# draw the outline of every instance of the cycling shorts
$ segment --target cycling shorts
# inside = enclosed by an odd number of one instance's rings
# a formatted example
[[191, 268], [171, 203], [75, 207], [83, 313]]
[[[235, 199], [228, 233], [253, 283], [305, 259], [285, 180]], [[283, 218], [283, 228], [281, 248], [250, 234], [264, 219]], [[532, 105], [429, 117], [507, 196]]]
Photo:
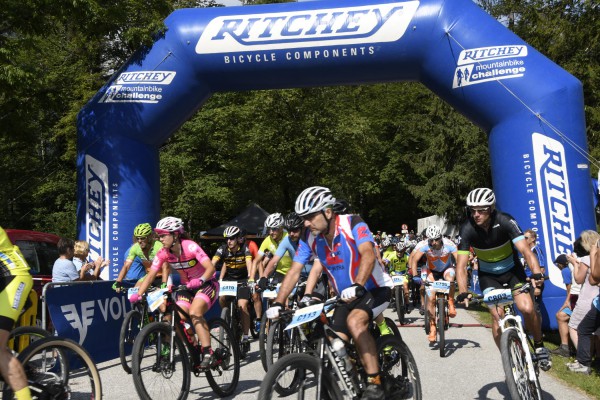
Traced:
[[515, 289], [524, 284], [527, 278], [524, 269], [516, 266], [511, 269], [501, 274], [492, 274], [480, 270], [478, 274], [479, 276], [479, 282], [482, 292], [489, 288], [496, 289], [501, 289], [506, 287], [511, 289]]
[[215, 279], [210, 279], [204, 283], [204, 285], [197, 289], [192, 289], [182, 290], [177, 292], [177, 304], [188, 309], [193, 300], [200, 298], [205, 301], [208, 305], [209, 310], [213, 306], [216, 301], [218, 297], [219, 289], [219, 282]]
[[339, 302], [335, 309], [330, 326], [335, 332], [340, 332], [350, 337], [350, 333], [347, 326], [347, 318], [351, 311], [358, 309], [365, 311], [369, 315], [369, 319], [373, 320], [373, 310], [391, 300], [391, 288], [387, 287], [380, 287], [367, 292], [360, 298], [348, 303]]
[[25, 275], [5, 276], [0, 278], [0, 329], [8, 331], [12, 330], [16, 321], [17, 321], [26, 302], [33, 285], [33, 280], [30, 274]]
[[449, 269], [455, 270], [454, 269], [454, 267], [449, 267], [442, 271], [431, 271], [433, 270], [428, 271], [432, 274], [434, 280], [445, 280], [444, 276]]

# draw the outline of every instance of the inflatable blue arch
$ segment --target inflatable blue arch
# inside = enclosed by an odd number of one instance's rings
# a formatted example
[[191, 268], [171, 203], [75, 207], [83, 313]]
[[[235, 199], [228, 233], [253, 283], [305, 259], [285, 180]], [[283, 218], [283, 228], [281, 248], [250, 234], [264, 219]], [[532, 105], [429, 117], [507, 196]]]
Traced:
[[538, 230], [546, 256], [551, 283], [545, 292], [545, 305], [553, 322], [555, 309], [564, 301], [564, 289], [558, 269], [550, 262], [566, 251], [582, 229], [595, 229], [591, 184], [587, 153], [582, 85], [578, 80], [557, 66], [469, 0], [426, 0], [404, 1], [376, 0], [334, 0], [238, 7], [175, 10], [165, 21], [166, 31], [149, 49], [139, 53], [118, 71], [80, 113], [78, 123], [78, 237], [90, 241], [92, 253], [111, 258], [110, 279], [117, 277], [123, 252], [129, 247], [135, 224], [159, 219], [159, 148], [214, 92], [404, 81], [419, 81], [488, 133], [493, 183], [500, 209], [514, 215], [524, 229], [532, 227]]

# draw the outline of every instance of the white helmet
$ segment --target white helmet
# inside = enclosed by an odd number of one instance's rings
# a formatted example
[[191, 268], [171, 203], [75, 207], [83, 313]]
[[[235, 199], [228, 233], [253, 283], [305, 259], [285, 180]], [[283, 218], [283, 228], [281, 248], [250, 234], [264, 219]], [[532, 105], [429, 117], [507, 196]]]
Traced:
[[468, 195], [466, 200], [467, 206], [472, 207], [480, 207], [493, 206], [495, 203], [495, 197], [494, 193], [491, 189], [487, 188], [478, 188], [471, 191]]
[[386, 248], [390, 246], [391, 244], [391, 240], [389, 236], [387, 236], [382, 240], [381, 244], [382, 248]]
[[272, 229], [277, 229], [283, 226], [284, 222], [284, 220], [283, 216], [279, 213], [274, 213], [269, 215], [266, 219], [265, 224], [266, 227]]
[[154, 231], [158, 234], [165, 234], [172, 233], [176, 232], [183, 233], [184, 231], [183, 221], [179, 218], [169, 216], [162, 219], [158, 222]]
[[300, 217], [317, 212], [321, 211], [328, 207], [333, 207], [336, 201], [331, 192], [328, 188], [319, 186], [314, 186], [306, 189], [300, 194], [296, 200], [295, 207], [295, 211]]
[[239, 236], [240, 236], [241, 230], [236, 226], [228, 226], [224, 231], [223, 235], [224, 235], [225, 238], [235, 238]]
[[438, 239], [442, 237], [442, 233], [440, 228], [435, 225], [430, 225], [426, 230], [425, 234], [428, 239], [432, 239], [434, 240]]

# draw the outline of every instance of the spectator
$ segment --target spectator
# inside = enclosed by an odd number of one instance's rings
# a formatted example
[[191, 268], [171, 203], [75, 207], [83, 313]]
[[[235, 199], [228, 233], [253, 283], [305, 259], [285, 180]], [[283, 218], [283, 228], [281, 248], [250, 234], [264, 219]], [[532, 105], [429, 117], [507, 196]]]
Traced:
[[[91, 275], [95, 275], [95, 266], [94, 262], [89, 262], [87, 261], [90, 251], [89, 247], [89, 243], [85, 241], [80, 240], [74, 242], [74, 250], [73, 263], [79, 273], [84, 266], [87, 270], [86, 274]], [[108, 263], [108, 260], [104, 260], [102, 265], [100, 269], [105, 267]]]
[[572, 277], [572, 273], [566, 254], [560, 254], [553, 263], [561, 270], [562, 277], [567, 291], [565, 301], [556, 314], [559, 334], [561, 342], [560, 346], [551, 353], [565, 357], [569, 357], [571, 353], [569, 347], [569, 328], [568, 324], [574, 307], [576, 304], [581, 284], [573, 283]]
[[[541, 270], [542, 275], [546, 276], [546, 267], [545, 258], [539, 246], [537, 241], [538, 237], [536, 231], [529, 229], [524, 232], [524, 236], [530, 248], [537, 259]], [[544, 284], [542, 283], [537, 285], [532, 293], [536, 311], [541, 322], [541, 315], [540, 306], [542, 302], [542, 293], [544, 288]], [[526, 274], [528, 278], [531, 277], [532, 272], [527, 264], [525, 259], [523, 259]]]
[[[74, 255], [74, 241], [67, 238], [61, 238], [58, 243], [59, 258], [54, 263], [52, 274], [52, 282], [65, 282], [89, 280], [97, 280], [101, 270], [105, 266], [103, 258], [99, 257], [92, 263], [85, 264], [79, 272], [76, 266], [73, 262], [72, 259]], [[87, 271], [94, 267], [94, 275], [87, 274]]]
[[[572, 313], [569, 324], [571, 338], [577, 349], [577, 354], [575, 362], [567, 364], [568, 369], [573, 372], [588, 374], [590, 373], [591, 358], [591, 339], [595, 329], [589, 332], [590, 328], [593, 327], [597, 319], [594, 309], [593, 300], [598, 296], [600, 288], [591, 284], [589, 279], [590, 273], [590, 251], [600, 239], [600, 235], [596, 232], [591, 230], [585, 230], [573, 245], [575, 252], [567, 256], [568, 261], [574, 266], [573, 277], [576, 282], [582, 285], [577, 303]], [[579, 326], [585, 317], [586, 321], [582, 326], [580, 331]]]

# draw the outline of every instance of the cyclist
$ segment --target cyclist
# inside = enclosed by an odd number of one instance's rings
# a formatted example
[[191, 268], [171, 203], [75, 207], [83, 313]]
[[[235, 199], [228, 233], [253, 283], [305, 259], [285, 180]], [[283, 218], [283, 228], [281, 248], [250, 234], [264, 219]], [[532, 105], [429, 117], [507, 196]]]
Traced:
[[[263, 290], [266, 288], [267, 278], [284, 255], [287, 254], [291, 257], [294, 256], [298, 248], [303, 229], [303, 220], [299, 217], [297, 213], [293, 212], [285, 216], [284, 225], [288, 233], [286, 237], [282, 240], [277, 249], [274, 256], [268, 263], [263, 275], [258, 282], [258, 286]], [[313, 289], [312, 285], [305, 295], [323, 300], [326, 298], [326, 288], [322, 279], [317, 278], [316, 286]], [[308, 262], [302, 269], [301, 276], [304, 280], [308, 279], [312, 266], [312, 262]]]
[[[460, 293], [457, 297], [457, 301], [462, 302], [468, 298], [467, 289], [467, 274], [466, 267], [469, 257], [469, 250], [471, 246], [478, 258], [479, 270], [478, 274], [480, 287], [484, 294], [493, 289], [502, 288], [506, 284], [512, 289], [519, 289], [528, 280], [518, 255], [518, 251], [522, 254], [532, 271], [531, 280], [535, 288], [543, 278], [537, 259], [531, 250], [519, 226], [513, 217], [496, 209], [495, 205], [496, 201], [494, 192], [488, 188], [476, 188], [469, 193], [466, 200], [469, 216], [460, 229], [460, 242], [457, 263], [457, 277]], [[551, 365], [550, 355], [547, 349], [543, 346], [541, 326], [541, 322], [535, 310], [531, 296], [527, 293], [515, 294], [514, 301], [524, 318], [527, 331], [533, 334], [535, 351], [542, 369], [549, 369]], [[498, 323], [500, 316], [495, 308], [488, 308], [493, 317], [492, 332], [496, 344], [500, 349], [500, 327]]]
[[[383, 261], [391, 275], [403, 275], [407, 273], [409, 256], [406, 253], [406, 246], [405, 242], [401, 241], [395, 245], [395, 252], [387, 256], [389, 257], [383, 259]], [[404, 282], [403, 289], [407, 311], [408, 311], [409, 297], [409, 289], [408, 282], [406, 279]]]
[[[135, 286], [139, 287], [149, 272], [152, 261], [157, 253], [163, 247], [160, 241], [155, 240], [152, 228], [149, 223], [143, 223], [136, 226], [133, 233], [135, 242], [130, 248], [127, 257], [115, 282], [112, 287], [115, 291], [120, 292], [122, 289], [122, 280], [137, 280]], [[163, 274], [163, 271], [159, 271], [155, 280], [152, 285], [158, 287], [164, 282], [166, 286], [168, 274]], [[141, 260], [141, 264], [134, 262], [137, 259]]]
[[[453, 262], [458, 256], [456, 247], [453, 242], [443, 236], [440, 228], [435, 225], [432, 225], [427, 228], [425, 233], [427, 240], [423, 241], [415, 247], [414, 256], [411, 260], [411, 268], [413, 276], [417, 276], [417, 260], [425, 255], [427, 259], [427, 280], [431, 282], [442, 279], [454, 283], [456, 274]], [[435, 304], [435, 296], [433, 290], [426, 288], [427, 294], [427, 311], [430, 317], [430, 332], [428, 338], [430, 342], [436, 342]], [[448, 315], [452, 318], [456, 316], [456, 312], [454, 302], [454, 295], [455, 289], [453, 284], [450, 288], [448, 299]]]
[[[263, 261], [266, 257], [266, 253], [268, 250], [271, 256], [275, 254], [279, 245], [285, 237], [287, 237], [288, 233], [284, 231], [284, 217], [279, 213], [273, 213], [266, 218], [265, 225], [269, 231], [269, 236], [263, 240], [259, 249], [258, 257], [254, 261], [251, 277], [254, 278], [256, 271], [260, 277], [266, 276], [264, 275]], [[281, 282], [291, 266], [292, 260], [288, 254], [284, 254], [278, 262], [274, 275], [274, 281]]]
[[311, 257], [320, 262], [329, 276], [332, 287], [345, 303], [334, 310], [331, 327], [347, 340], [350, 335], [354, 340], [366, 372], [368, 385], [363, 394], [362, 399], [384, 399], [374, 338], [368, 332], [368, 325], [378, 306], [389, 304], [392, 283], [383, 266], [376, 262], [373, 237], [366, 223], [357, 215], [336, 215], [332, 208], [336, 201], [328, 188], [316, 186], [305, 189], [296, 200], [295, 211], [304, 221], [304, 226], [310, 230], [307, 242], [301, 241], [294, 259], [294, 267], [288, 273], [280, 289], [276, 301], [267, 311], [268, 318], [277, 318], [283, 303], [296, 283], [302, 267]]
[[0, 285], [0, 372], [5, 381], [9, 384], [17, 400], [26, 399], [31, 399], [31, 395], [24, 369], [18, 360], [7, 347], [9, 335], [19, 317], [33, 286], [33, 280], [29, 272], [29, 267], [23, 255], [17, 246], [13, 246], [4, 229], [0, 226], [0, 270], [1, 274]]
[[169, 269], [174, 269], [180, 275], [181, 283], [186, 285], [187, 290], [177, 292], [177, 304], [188, 313], [201, 344], [201, 352], [204, 356], [199, 368], [205, 369], [211, 366], [214, 360], [208, 327], [204, 316], [214, 304], [218, 296], [219, 288], [214, 266], [204, 251], [196, 242], [189, 240], [184, 231], [183, 220], [173, 217], [165, 217], [158, 222], [154, 230], [163, 246], [153, 259], [151, 267], [147, 277], [142, 283], [138, 292], [130, 297], [130, 301], [134, 303], [140, 300], [143, 294], [151, 284], [158, 272], [162, 270], [164, 264], [168, 265]]
[[[252, 256], [248, 246], [240, 244], [239, 239], [242, 233], [241, 229], [236, 226], [228, 226], [224, 231], [224, 236], [226, 239], [226, 243], [218, 248], [212, 259], [213, 264], [217, 264], [221, 260], [223, 260], [223, 265], [220, 276], [220, 280], [230, 280], [239, 282], [245, 282], [249, 280], [249, 271], [252, 265]], [[249, 336], [250, 322], [249, 301], [251, 295], [249, 287], [242, 287], [238, 285], [237, 300], [239, 309], [241, 310], [241, 318], [243, 334], [241, 346], [242, 345], [246, 354], [250, 349]], [[222, 308], [226, 307], [229, 302], [229, 296], [219, 296], [219, 302]]]

